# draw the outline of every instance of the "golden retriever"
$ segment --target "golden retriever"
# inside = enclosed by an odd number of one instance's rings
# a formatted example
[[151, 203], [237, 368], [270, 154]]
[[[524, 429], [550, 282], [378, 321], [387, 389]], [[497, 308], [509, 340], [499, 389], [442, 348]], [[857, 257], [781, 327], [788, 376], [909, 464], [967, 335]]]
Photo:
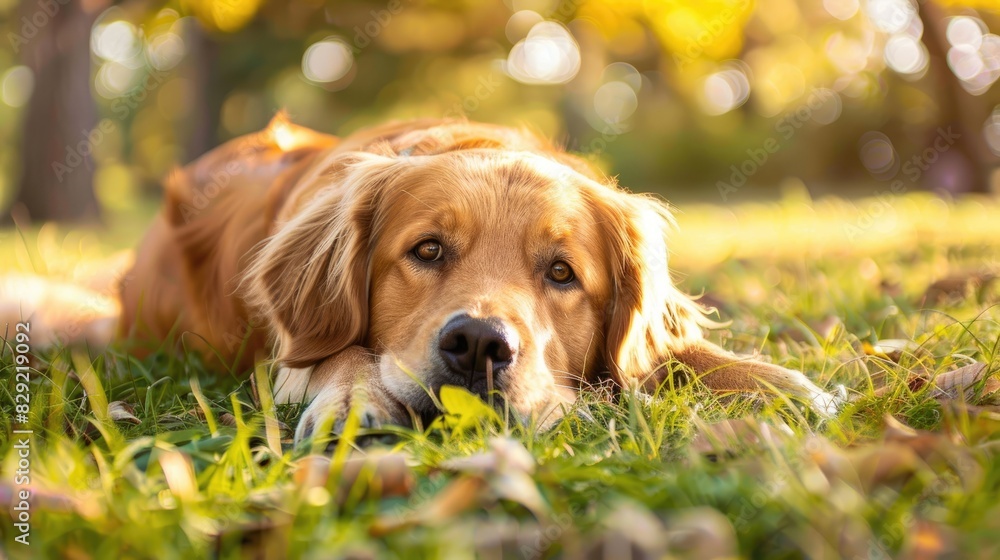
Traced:
[[444, 385], [458, 385], [484, 397], [492, 389], [520, 419], [536, 418], [543, 425], [560, 416], [583, 386], [606, 379], [650, 389], [684, 368], [715, 391], [757, 393], [775, 390], [801, 398], [822, 414], [834, 413], [838, 401], [798, 372], [754, 359], [739, 357], [703, 340], [703, 328], [711, 326], [702, 308], [673, 285], [667, 264], [671, 217], [667, 206], [651, 197], [628, 193], [578, 159], [525, 130], [462, 121], [426, 120], [386, 125], [337, 139], [296, 125], [279, 116], [265, 131], [230, 141], [167, 178], [165, 207], [137, 251], [136, 264], [122, 282], [120, 335], [160, 341], [173, 329], [198, 335], [186, 338], [231, 365], [246, 368], [263, 349], [272, 348], [281, 367], [275, 386], [278, 402], [308, 402], [296, 438], [307, 437], [325, 414], [342, 419], [352, 405], [362, 406], [364, 424], [403, 423], [436, 410], [430, 394]]

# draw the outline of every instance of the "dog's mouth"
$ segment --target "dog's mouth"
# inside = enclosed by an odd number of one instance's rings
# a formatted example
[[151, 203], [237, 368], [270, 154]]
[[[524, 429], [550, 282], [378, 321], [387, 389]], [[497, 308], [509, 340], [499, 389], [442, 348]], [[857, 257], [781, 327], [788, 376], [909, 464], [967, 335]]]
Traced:
[[408, 367], [401, 360], [392, 360], [394, 372], [390, 376], [398, 380], [402, 376], [409, 378], [409, 382], [404, 384], [388, 382], [387, 386], [397, 401], [423, 422], [425, 427], [436, 418], [446, 412], [459, 413], [459, 410], [448, 410], [449, 406], [461, 406], [461, 402], [442, 394], [445, 387], [457, 389], [469, 393], [488, 405], [503, 417], [507, 407], [513, 404], [508, 394], [513, 373], [512, 367], [493, 368], [492, 360], [487, 360], [482, 368], [471, 368], [471, 371], [457, 371], [435, 355], [426, 360], [423, 367]]
[[460, 410], [448, 410], [449, 406], [462, 406], [446, 398], [442, 398], [442, 393], [445, 387], [459, 389], [475, 396], [502, 415], [508, 401], [503, 380], [495, 376], [477, 372], [473, 375], [457, 375], [452, 371], [442, 367], [437, 367], [425, 378], [426, 382], [426, 391], [421, 392], [416, 402], [408, 403], [413, 410], [425, 425], [447, 412], [459, 414]]

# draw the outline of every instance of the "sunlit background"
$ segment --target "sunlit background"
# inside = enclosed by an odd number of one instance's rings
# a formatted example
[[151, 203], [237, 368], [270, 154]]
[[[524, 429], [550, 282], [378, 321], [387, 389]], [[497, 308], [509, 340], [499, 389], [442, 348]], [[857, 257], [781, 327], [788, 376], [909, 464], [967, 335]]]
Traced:
[[443, 116], [531, 126], [592, 159], [630, 188], [660, 192], [672, 199], [728, 203], [774, 197], [790, 189], [821, 195], [863, 196], [929, 190], [948, 194], [997, 191], [1000, 156], [1000, 35], [1000, 15], [992, 0], [511, 0], [456, 1], [188, 0], [170, 2], [86, 0], [0, 0], [0, 146], [0, 207], [34, 219], [85, 220], [157, 198], [159, 179], [173, 166], [186, 163], [225, 139], [261, 128], [282, 107], [299, 123], [338, 135], [392, 118]]

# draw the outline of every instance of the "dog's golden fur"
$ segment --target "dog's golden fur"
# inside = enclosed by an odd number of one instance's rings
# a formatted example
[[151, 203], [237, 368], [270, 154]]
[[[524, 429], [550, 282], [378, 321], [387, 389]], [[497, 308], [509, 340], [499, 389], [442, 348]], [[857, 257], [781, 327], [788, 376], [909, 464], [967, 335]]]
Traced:
[[[311, 400], [299, 436], [325, 414], [343, 415], [353, 398], [363, 391], [368, 422], [406, 422], [410, 411], [425, 412], [433, 405], [421, 385], [435, 388], [445, 382], [437, 350], [444, 325], [458, 315], [500, 321], [511, 339], [513, 357], [495, 383], [512, 409], [522, 416], [559, 414], [561, 404], [571, 402], [583, 384], [609, 377], [619, 384], [637, 383], [650, 389], [672, 373], [670, 363], [684, 363], [714, 390], [755, 392], [773, 388], [798, 395], [829, 412], [834, 400], [797, 372], [733, 355], [703, 340], [702, 328], [709, 325], [701, 308], [672, 284], [667, 265], [670, 214], [666, 206], [650, 197], [628, 193], [578, 159], [524, 130], [460, 121], [424, 120], [378, 127], [339, 139], [293, 125], [280, 117], [266, 130], [225, 144], [166, 179], [167, 204], [137, 252], [136, 265], [123, 282], [120, 334], [160, 341], [173, 329], [196, 334], [189, 340], [231, 365], [246, 368], [260, 351], [272, 347], [282, 368], [278, 389], [279, 400]], [[440, 261], [428, 264], [414, 257], [414, 247], [430, 238], [443, 252]], [[552, 282], [548, 270], [556, 261], [568, 264], [576, 278], [567, 283]]]

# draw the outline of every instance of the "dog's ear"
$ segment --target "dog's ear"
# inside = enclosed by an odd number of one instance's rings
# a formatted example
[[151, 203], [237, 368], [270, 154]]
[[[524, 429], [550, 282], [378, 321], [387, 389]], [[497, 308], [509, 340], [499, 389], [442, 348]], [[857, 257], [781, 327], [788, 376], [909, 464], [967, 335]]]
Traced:
[[667, 232], [672, 228], [672, 219], [667, 208], [654, 199], [612, 191], [596, 199], [610, 252], [614, 295], [608, 309], [605, 328], [606, 362], [612, 376], [623, 387], [635, 382], [647, 390], [653, 390], [671, 373], [670, 362], [682, 363], [709, 388], [718, 392], [768, 392], [773, 389], [805, 399], [818, 412], [825, 415], [835, 414], [839, 400], [818, 387], [801, 373], [749, 357], [738, 356], [703, 339], [702, 328], [722, 326], [707, 318], [705, 309], [673, 285], [668, 268]]
[[703, 338], [701, 327], [710, 325], [703, 309], [673, 285], [668, 266], [667, 235], [673, 224], [668, 208], [656, 199], [609, 189], [594, 199], [604, 232], [610, 259], [613, 294], [605, 318], [606, 364], [615, 380], [623, 384], [632, 379], [653, 383], [663, 378], [662, 366], [680, 351]]
[[263, 320], [271, 324], [277, 336], [278, 360], [287, 367], [303, 367], [311, 365], [348, 347], [363, 342], [368, 328], [368, 304], [372, 224], [382, 188], [391, 179], [389, 159], [369, 154], [348, 153], [332, 163], [321, 179], [327, 186], [316, 191], [311, 200], [297, 202], [298, 209], [287, 222], [278, 224], [277, 229], [254, 256], [244, 281], [249, 302]]
[[[244, 265], [244, 258], [266, 235], [285, 194], [299, 179], [318, 155], [337, 144], [339, 139], [292, 124], [280, 113], [265, 130], [232, 139], [170, 174], [164, 184], [165, 193], [163, 210], [140, 251], [140, 259], [152, 260], [134, 271], [140, 280], [122, 290], [123, 301], [136, 307], [141, 294], [160, 282], [157, 278], [167, 274], [171, 278], [162, 281], [170, 290], [156, 290], [155, 301], [168, 303], [146, 309], [183, 309], [182, 329], [199, 335], [190, 339], [194, 345], [216, 350], [210, 354], [230, 358], [240, 357], [241, 365], [249, 365], [254, 352], [240, 350], [250, 340], [249, 348], [263, 344], [263, 332], [257, 333], [247, 321], [247, 311], [241, 298], [234, 297]], [[146, 321], [166, 332], [174, 326], [177, 311], [152, 314]]]

